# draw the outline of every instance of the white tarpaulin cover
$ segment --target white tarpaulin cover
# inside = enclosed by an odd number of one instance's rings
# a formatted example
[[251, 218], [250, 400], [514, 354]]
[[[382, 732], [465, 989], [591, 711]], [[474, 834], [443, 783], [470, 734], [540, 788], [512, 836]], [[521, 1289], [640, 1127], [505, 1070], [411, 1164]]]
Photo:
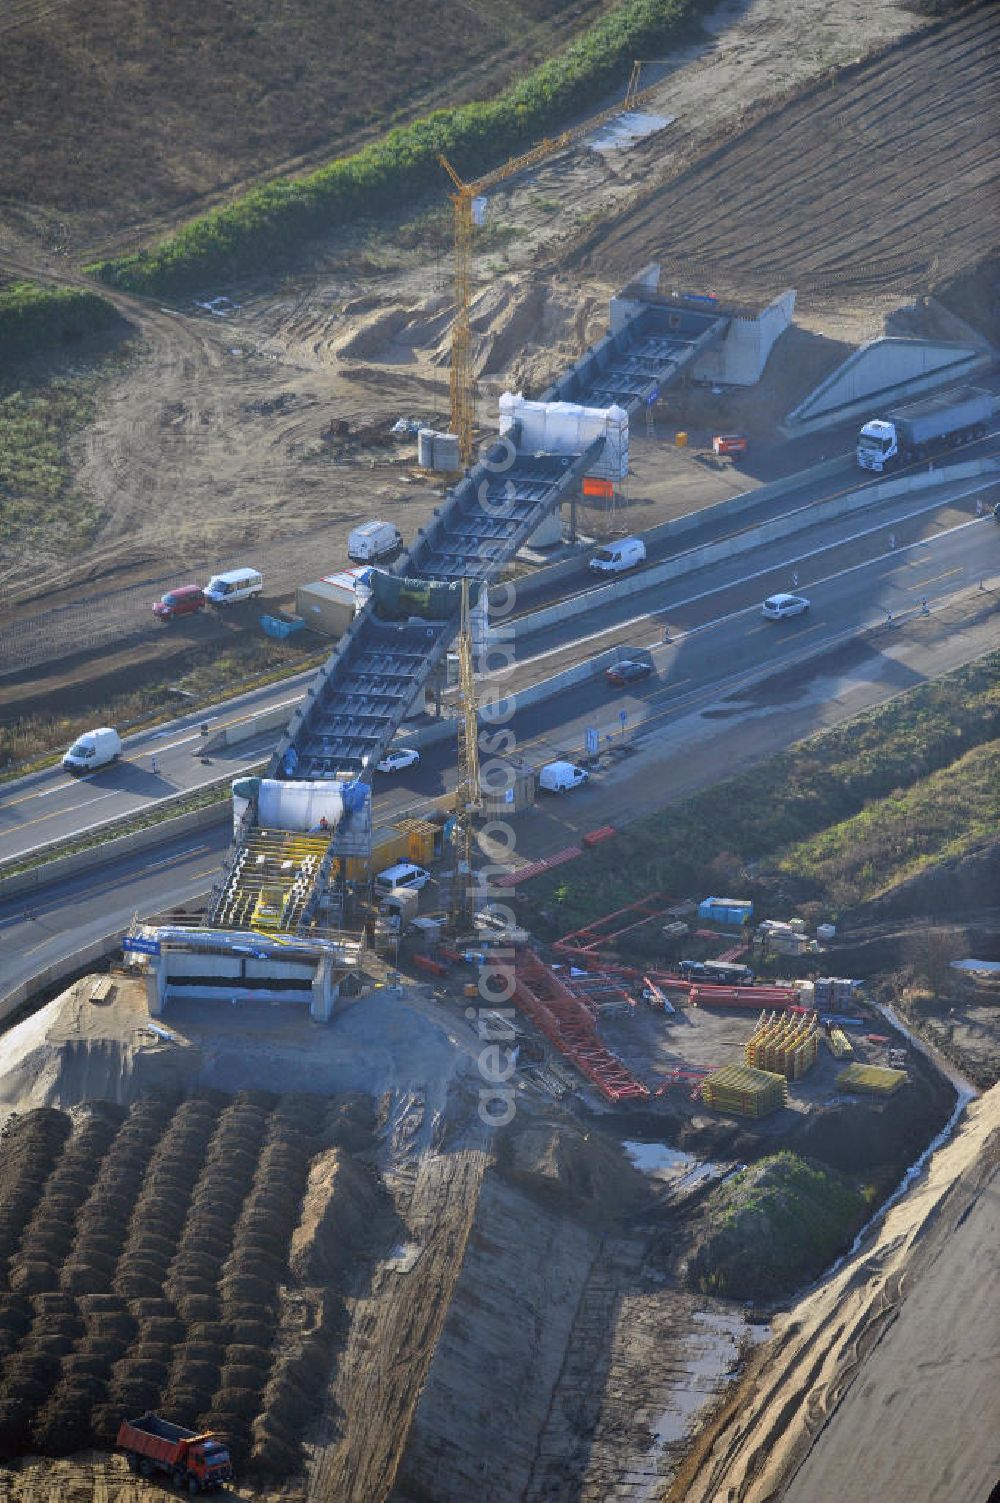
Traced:
[[522, 451], [578, 455], [599, 437], [606, 438], [605, 449], [589, 474], [622, 481], [628, 475], [629, 418], [625, 410], [616, 405], [606, 408], [591, 408], [568, 402], [546, 403], [526, 400], [520, 393], [504, 392], [499, 400], [499, 430], [502, 437], [517, 421], [522, 425], [519, 447]]
[[325, 819], [331, 832], [340, 823], [344, 810], [342, 784], [338, 781], [283, 781], [271, 779], [261, 779], [258, 797], [258, 824], [265, 828], [305, 833], [318, 831], [321, 827], [321, 820]]

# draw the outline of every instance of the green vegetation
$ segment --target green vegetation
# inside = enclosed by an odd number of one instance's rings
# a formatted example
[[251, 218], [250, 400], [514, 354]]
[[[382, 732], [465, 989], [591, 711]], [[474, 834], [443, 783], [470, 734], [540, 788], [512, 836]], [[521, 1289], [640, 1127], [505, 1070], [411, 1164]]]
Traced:
[[91, 540], [99, 517], [93, 505], [70, 494], [71, 470], [68, 454], [69, 439], [93, 419], [94, 398], [76, 383], [61, 379], [36, 388], [15, 391], [0, 397], [0, 542], [7, 544], [29, 540], [42, 532], [66, 553]]
[[[576, 864], [524, 885], [536, 910], [557, 902], [552, 931], [564, 932], [655, 889], [682, 897], [708, 883], [738, 876], [745, 863], [781, 862], [787, 852], [797, 871], [808, 869], [808, 855], [796, 856], [795, 848], [858, 816], [867, 815], [867, 829], [886, 830], [892, 823], [891, 810], [880, 816], [873, 805], [896, 802], [900, 828], [919, 806], [932, 831], [921, 849], [894, 847], [863, 879], [879, 891], [923, 853], [928, 861], [975, 843], [989, 826], [990, 746], [1000, 734], [1000, 655], [999, 651], [895, 698], [650, 818], [590, 852]], [[969, 810], [968, 839], [963, 839], [963, 808], [952, 796], [949, 780], [953, 769], [975, 803]], [[842, 901], [855, 901], [850, 883], [841, 886]], [[904, 809], [899, 800], [911, 788], [915, 802]], [[982, 759], [962, 760], [982, 746]]]
[[976, 748], [944, 769], [863, 809], [860, 813], [787, 850], [778, 863], [779, 869], [815, 883], [829, 905], [837, 909], [869, 900], [930, 865], [960, 854], [997, 834], [1000, 805], [1000, 740]]
[[706, 1201], [706, 1225], [688, 1265], [688, 1282], [703, 1292], [737, 1299], [760, 1299], [779, 1295], [817, 1274], [846, 1246], [869, 1212], [872, 1195], [862, 1192], [843, 1176], [786, 1150], [761, 1160], [718, 1187]]
[[298, 180], [279, 180], [262, 185], [235, 202], [196, 219], [155, 249], [105, 262], [89, 268], [104, 280], [142, 292], [179, 293], [217, 277], [274, 268], [275, 262], [300, 248], [303, 240], [337, 225], [395, 208], [433, 187], [443, 192], [447, 184], [437, 156], [443, 152], [467, 179], [482, 173], [579, 110], [590, 108], [605, 90], [621, 86], [632, 60], [664, 44], [694, 11], [698, 0], [623, 0], [564, 51], [532, 71], [494, 99], [442, 110], [389, 132], [385, 137]]
[[0, 373], [28, 357], [77, 344], [86, 336], [109, 331], [124, 332], [129, 326], [108, 301], [94, 293], [70, 288], [44, 287], [28, 282], [15, 282], [0, 290]]

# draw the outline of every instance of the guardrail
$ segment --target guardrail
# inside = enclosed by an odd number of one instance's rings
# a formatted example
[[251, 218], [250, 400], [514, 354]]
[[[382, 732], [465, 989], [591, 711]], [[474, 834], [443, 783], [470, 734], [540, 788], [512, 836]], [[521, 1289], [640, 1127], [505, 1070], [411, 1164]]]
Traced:
[[[230, 811], [229, 799], [202, 806], [173, 817], [167, 814], [138, 830], [117, 838], [113, 835], [115, 827], [144, 817], [151, 807], [158, 810], [193, 797], [189, 791], [167, 796], [154, 805], [120, 815], [58, 840], [45, 843], [10, 858], [0, 866], [0, 898], [5, 898], [89, 869], [122, 855], [153, 846], [165, 838], [164, 831], [177, 834], [215, 822]], [[109, 837], [92, 847], [62, 856], [58, 855], [66, 846], [99, 830], [110, 831]], [[227, 790], [233, 779], [233, 773], [202, 786], [198, 793]], [[34, 863], [23, 871], [10, 872], [9, 868], [19, 865], [30, 858]]]

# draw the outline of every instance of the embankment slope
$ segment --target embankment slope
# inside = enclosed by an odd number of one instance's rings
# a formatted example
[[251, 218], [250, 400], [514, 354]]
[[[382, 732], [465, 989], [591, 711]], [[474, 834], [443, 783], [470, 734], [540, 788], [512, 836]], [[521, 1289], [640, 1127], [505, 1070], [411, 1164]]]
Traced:
[[933, 1155], [926, 1178], [889, 1212], [875, 1239], [820, 1289], [808, 1295], [777, 1323], [775, 1337], [760, 1353], [728, 1403], [700, 1436], [674, 1485], [663, 1496], [663, 1503], [708, 1503], [725, 1497], [735, 1503], [825, 1503], [832, 1498], [879, 1497], [881, 1503], [912, 1503], [916, 1499], [947, 1498], [956, 1503], [984, 1503], [1000, 1471], [1000, 1325], [990, 1301], [1000, 1263], [1000, 1086], [973, 1103], [951, 1141]]

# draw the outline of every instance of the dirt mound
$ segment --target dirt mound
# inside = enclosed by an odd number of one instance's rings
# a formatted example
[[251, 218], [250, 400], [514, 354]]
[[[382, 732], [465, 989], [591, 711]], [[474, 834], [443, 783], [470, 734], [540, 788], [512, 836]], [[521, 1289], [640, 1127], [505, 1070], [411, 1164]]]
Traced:
[[596, 1131], [585, 1131], [569, 1118], [557, 1121], [536, 1120], [519, 1127], [515, 1124], [499, 1139], [497, 1165], [507, 1176], [530, 1192], [541, 1196], [548, 1207], [557, 1204], [568, 1210], [582, 1215], [617, 1216], [641, 1205], [648, 1194], [646, 1181], [627, 1159], [619, 1146]]
[[350, 1159], [342, 1149], [333, 1148], [315, 1157], [311, 1166], [299, 1222], [292, 1235], [289, 1259], [290, 1268], [296, 1280], [303, 1285], [339, 1283], [369, 1233], [379, 1208], [377, 1195], [371, 1181]]
[[[343, 1327], [333, 1289], [294, 1296], [296, 1277], [327, 1286], [341, 1278], [378, 1212], [378, 1193], [343, 1146], [327, 1147], [331, 1135], [370, 1144], [373, 1109], [353, 1097], [339, 1101], [247, 1091], [232, 1100], [222, 1095], [137, 1102], [130, 1110], [102, 1103], [66, 1113], [43, 1109], [10, 1118], [0, 1142], [0, 1228], [4, 1258], [0, 1280], [0, 1453], [11, 1457], [29, 1448], [56, 1457], [90, 1444], [111, 1445], [121, 1414], [157, 1408], [177, 1422], [214, 1428], [230, 1443], [237, 1463], [251, 1453], [257, 1421], [270, 1439], [268, 1456], [298, 1457], [303, 1426], [315, 1409]], [[296, 1270], [288, 1269], [294, 1236]]]

